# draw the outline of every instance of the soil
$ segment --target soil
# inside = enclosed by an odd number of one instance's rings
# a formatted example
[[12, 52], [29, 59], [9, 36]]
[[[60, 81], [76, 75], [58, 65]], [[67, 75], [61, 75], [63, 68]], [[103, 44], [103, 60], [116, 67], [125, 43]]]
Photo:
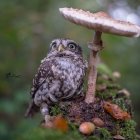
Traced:
[[[115, 79], [106, 75], [100, 74], [98, 74], [97, 86], [96, 93], [96, 99], [94, 103], [87, 104], [84, 100], [84, 98], [82, 97], [76, 100], [76, 99], [72, 101], [66, 102], [61, 102], [59, 106], [59, 108], [54, 107], [54, 111], [52, 111], [52, 115], [62, 114], [67, 120], [69, 123], [77, 127], [78, 128], [81, 123], [84, 122], [90, 122], [94, 123], [93, 120], [94, 118], [98, 118], [105, 124], [101, 127], [97, 125], [95, 130], [92, 134], [90, 134], [95, 136], [101, 140], [108, 139], [112, 140], [110, 139], [118, 140], [116, 139], [136, 140], [135, 123], [133, 119], [132, 107], [131, 103], [130, 94], [127, 90], [123, 90], [117, 83]], [[115, 118], [109, 113], [104, 109], [104, 103], [105, 101], [110, 102], [119, 106], [122, 110], [127, 112], [131, 117], [129, 120], [120, 120]], [[102, 128], [103, 131], [101, 132], [101, 129], [98, 128]], [[102, 133], [102, 137], [100, 134]], [[107, 137], [111, 136], [111, 138]]]

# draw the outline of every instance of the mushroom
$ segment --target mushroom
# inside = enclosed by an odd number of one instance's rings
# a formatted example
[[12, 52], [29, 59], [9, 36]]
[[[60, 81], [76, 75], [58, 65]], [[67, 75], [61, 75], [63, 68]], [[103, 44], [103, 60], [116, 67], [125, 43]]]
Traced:
[[92, 42], [89, 43], [88, 46], [91, 50], [90, 52], [89, 63], [88, 85], [88, 87], [85, 100], [86, 103], [90, 103], [94, 102], [95, 98], [96, 83], [97, 75], [97, 68], [96, 70], [98, 57], [98, 52], [103, 49], [103, 44], [101, 38], [102, 32], [118, 35], [129, 37], [139, 37], [140, 35], [140, 27], [136, 25], [129, 22], [117, 20], [110, 17], [107, 13], [103, 12], [92, 13], [88, 11], [80, 10], [82, 9], [64, 8], [60, 8], [59, 10], [63, 17], [68, 20], [76, 24], [81, 25], [90, 29], [91, 29], [95, 30], [95, 34], [93, 39]]
[[93, 123], [89, 122], [84, 122], [82, 123], [81, 123], [79, 127], [79, 131], [83, 134], [88, 135], [92, 134], [95, 130], [95, 125]]

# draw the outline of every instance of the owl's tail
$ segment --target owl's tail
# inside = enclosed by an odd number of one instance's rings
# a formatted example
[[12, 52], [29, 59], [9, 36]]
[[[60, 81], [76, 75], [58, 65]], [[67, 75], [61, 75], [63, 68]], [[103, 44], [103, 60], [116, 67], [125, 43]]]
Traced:
[[30, 101], [32, 102], [30, 102], [28, 107], [26, 111], [24, 116], [27, 117], [32, 117], [35, 113], [39, 111], [39, 108], [35, 105], [33, 100]]

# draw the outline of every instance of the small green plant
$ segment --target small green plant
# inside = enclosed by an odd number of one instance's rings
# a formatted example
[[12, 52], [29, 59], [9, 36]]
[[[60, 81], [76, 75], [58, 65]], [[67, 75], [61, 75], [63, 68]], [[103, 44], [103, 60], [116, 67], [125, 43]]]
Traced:
[[99, 134], [100, 140], [111, 140], [112, 138], [110, 132], [105, 128], [98, 128], [98, 132]]
[[56, 105], [51, 108], [51, 112], [49, 112], [55, 116], [62, 113], [62, 112], [58, 106]]
[[125, 123], [120, 123], [120, 134], [128, 140], [137, 140], [136, 135], [135, 126], [136, 128], [136, 122], [132, 120], [128, 120], [128, 121], [123, 122]]

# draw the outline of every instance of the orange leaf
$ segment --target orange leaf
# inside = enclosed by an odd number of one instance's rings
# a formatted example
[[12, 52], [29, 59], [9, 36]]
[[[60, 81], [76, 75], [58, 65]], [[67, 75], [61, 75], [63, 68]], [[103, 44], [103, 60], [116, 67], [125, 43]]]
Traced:
[[103, 106], [106, 111], [113, 117], [118, 120], [126, 120], [131, 119], [131, 118], [130, 114], [125, 111], [122, 110], [118, 105], [110, 103], [111, 102], [104, 102], [104, 106]]
[[54, 128], [55, 128], [63, 132], [67, 132], [68, 130], [68, 124], [66, 120], [60, 115], [58, 115], [58, 116], [54, 118], [53, 125], [54, 123]]

